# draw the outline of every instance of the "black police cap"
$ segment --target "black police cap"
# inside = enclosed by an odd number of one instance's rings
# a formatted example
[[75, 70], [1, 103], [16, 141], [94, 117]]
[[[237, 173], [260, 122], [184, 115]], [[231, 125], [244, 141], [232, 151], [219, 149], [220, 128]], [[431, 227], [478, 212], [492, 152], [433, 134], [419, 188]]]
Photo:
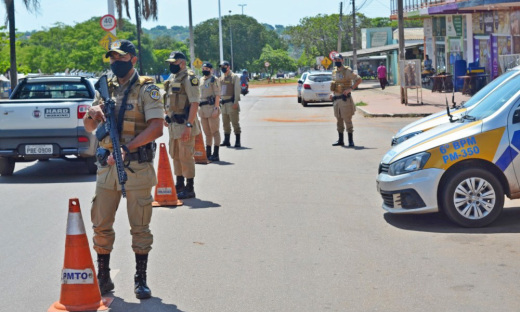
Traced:
[[224, 61], [220, 63], [220, 66], [230, 66], [230, 63], [228, 61]]
[[111, 52], [116, 52], [121, 55], [125, 55], [129, 53], [134, 56], [136, 56], [136, 50], [134, 45], [131, 41], [123, 39], [121, 40], [117, 40], [113, 42], [110, 46], [110, 50], [104, 56], [108, 58]]
[[182, 52], [178, 51], [172, 51], [170, 55], [166, 62], [174, 62], [179, 59], [183, 59], [186, 60], [186, 57]]
[[202, 67], [213, 68], [213, 65], [211, 63], [207, 62], [205, 63], [203, 63]]

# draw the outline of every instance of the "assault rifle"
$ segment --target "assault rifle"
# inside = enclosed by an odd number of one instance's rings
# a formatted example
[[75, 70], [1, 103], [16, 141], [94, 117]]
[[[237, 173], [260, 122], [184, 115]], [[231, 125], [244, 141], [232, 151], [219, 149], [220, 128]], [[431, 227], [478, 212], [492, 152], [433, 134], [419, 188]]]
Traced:
[[112, 154], [115, 161], [118, 177], [119, 184], [121, 185], [122, 193], [123, 197], [126, 197], [125, 184], [128, 178], [124, 166], [119, 139], [118, 126], [117, 127], [115, 108], [115, 101], [110, 97], [108, 89], [107, 76], [103, 75], [99, 79], [95, 85], [96, 90], [98, 90], [104, 102], [104, 113], [106, 121], [99, 125], [96, 131], [96, 136], [99, 141], [103, 140], [108, 134], [110, 136], [112, 143], [113, 150]]

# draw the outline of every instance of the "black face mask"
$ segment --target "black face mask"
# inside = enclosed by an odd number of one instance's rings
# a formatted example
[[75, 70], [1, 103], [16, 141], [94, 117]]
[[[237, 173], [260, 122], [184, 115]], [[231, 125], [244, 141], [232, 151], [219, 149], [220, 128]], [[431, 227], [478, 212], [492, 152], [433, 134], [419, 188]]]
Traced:
[[207, 70], [203, 70], [202, 73], [204, 76], [208, 76], [212, 73], [211, 72]]
[[226, 67], [222, 67], [221, 70], [224, 74], [227, 72], [228, 68]]
[[335, 62], [335, 66], [338, 67], [342, 66], [342, 62]]
[[176, 74], [181, 70], [180, 65], [178, 65], [171, 63], [169, 68], [171, 73]]
[[118, 78], [122, 78], [126, 76], [128, 73], [133, 67], [133, 65], [131, 61], [116, 61], [110, 65], [112, 71]]

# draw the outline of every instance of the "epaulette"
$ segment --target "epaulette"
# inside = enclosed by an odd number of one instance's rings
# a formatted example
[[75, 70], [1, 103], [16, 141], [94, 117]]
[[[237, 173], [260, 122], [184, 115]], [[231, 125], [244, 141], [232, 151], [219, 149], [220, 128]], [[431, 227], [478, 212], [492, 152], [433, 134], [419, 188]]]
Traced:
[[153, 83], [154, 81], [155, 80], [151, 77], [147, 76], [139, 76], [139, 84], [144, 85], [144, 84]]
[[192, 70], [188, 70], [189, 79], [192, 86], [197, 86], [199, 85], [199, 81], [195, 74]]

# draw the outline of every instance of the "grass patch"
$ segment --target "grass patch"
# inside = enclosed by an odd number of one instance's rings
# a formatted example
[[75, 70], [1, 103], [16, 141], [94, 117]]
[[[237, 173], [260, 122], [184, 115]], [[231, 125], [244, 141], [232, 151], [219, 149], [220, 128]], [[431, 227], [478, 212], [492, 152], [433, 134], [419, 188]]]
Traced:
[[362, 101], [361, 101], [357, 103], [356, 102], [356, 106], [367, 106], [368, 104]]

